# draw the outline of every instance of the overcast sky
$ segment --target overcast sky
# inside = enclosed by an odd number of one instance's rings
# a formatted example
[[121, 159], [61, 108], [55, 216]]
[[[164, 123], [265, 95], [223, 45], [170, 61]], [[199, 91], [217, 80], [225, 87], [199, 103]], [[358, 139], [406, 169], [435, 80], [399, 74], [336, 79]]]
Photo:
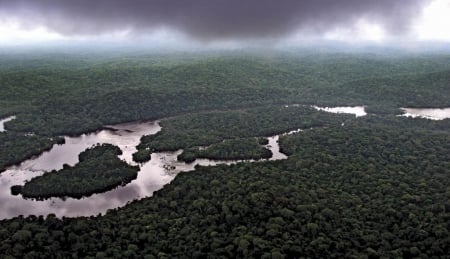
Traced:
[[361, 42], [380, 43], [433, 41], [450, 42], [450, 0], [0, 0], [0, 44], [4, 45], [56, 41], [60, 40], [73, 41], [149, 42], [153, 44], [220, 44], [227, 45], [258, 42], [295, 45], [318, 40], [336, 40], [346, 42]]

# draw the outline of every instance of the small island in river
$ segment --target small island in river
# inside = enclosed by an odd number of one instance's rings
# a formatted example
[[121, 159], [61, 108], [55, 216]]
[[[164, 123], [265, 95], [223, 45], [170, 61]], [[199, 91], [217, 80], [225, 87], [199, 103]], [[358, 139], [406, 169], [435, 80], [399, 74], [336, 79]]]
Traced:
[[272, 156], [272, 152], [268, 149], [262, 146], [268, 144], [267, 139], [263, 138], [239, 138], [237, 139], [226, 140], [222, 142], [214, 144], [204, 149], [201, 149], [197, 147], [187, 149], [182, 153], [178, 156], [178, 160], [183, 161], [189, 163], [194, 161], [198, 158], [203, 158], [215, 160], [239, 160], [252, 159], [256, 160], [263, 159], [268, 159]]
[[110, 144], [103, 144], [92, 147], [86, 150], [79, 155], [79, 162], [74, 166], [64, 165], [63, 169], [57, 171], [54, 170], [43, 175], [33, 178], [22, 187], [16, 186], [12, 186], [12, 191], [16, 194], [20, 193], [24, 197], [29, 198], [44, 199], [54, 197], [67, 197], [80, 198], [94, 194], [104, 192], [112, 189], [120, 185], [125, 185], [135, 179], [136, 179], [139, 167], [130, 165], [117, 157], [123, 153], [118, 147]]

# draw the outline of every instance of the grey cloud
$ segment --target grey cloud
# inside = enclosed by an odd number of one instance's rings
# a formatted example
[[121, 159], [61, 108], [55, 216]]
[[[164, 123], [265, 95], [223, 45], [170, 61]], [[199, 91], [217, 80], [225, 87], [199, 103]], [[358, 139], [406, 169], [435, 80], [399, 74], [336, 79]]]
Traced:
[[279, 37], [298, 30], [306, 29], [316, 33], [320, 33], [341, 26], [349, 26], [359, 18], [366, 18], [382, 24], [389, 31], [393, 33], [406, 32], [412, 18], [416, 17], [422, 8], [430, 0], [0, 0], [0, 16], [16, 18], [29, 26], [41, 24], [57, 32], [67, 35], [87, 35], [112, 32], [128, 29], [137, 34], [162, 27], [173, 28], [195, 38], [208, 40], [216, 39], [257, 38]]

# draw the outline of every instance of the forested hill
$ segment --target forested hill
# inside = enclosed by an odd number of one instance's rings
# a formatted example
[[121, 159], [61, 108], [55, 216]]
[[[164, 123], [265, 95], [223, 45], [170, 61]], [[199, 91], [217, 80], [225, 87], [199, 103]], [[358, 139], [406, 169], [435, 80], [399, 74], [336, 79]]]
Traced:
[[216, 109], [225, 109], [285, 103], [297, 103], [327, 105], [368, 105], [371, 110], [395, 112], [397, 107], [422, 105], [437, 106], [450, 106], [450, 94], [447, 86], [450, 73], [450, 57], [443, 55], [409, 55], [391, 57], [365, 54], [307, 53], [297, 54], [276, 52], [272, 55], [234, 54], [229, 55], [220, 53], [193, 56], [185, 55], [178, 58], [168, 55], [154, 55], [139, 53], [123, 55], [116, 54], [108, 58], [94, 55], [85, 59], [65, 55], [18, 59], [9, 58], [0, 61], [0, 116], [16, 114], [18, 118], [6, 125], [11, 130], [36, 133], [45, 135], [76, 134], [96, 129], [103, 125], [129, 121], [155, 119], [183, 113]]

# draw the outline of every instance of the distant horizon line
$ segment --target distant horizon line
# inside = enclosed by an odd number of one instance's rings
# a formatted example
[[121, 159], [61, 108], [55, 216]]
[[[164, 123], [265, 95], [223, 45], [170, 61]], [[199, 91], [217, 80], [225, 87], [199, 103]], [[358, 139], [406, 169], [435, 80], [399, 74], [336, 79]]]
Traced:
[[277, 51], [288, 50], [312, 50], [333, 51], [360, 52], [366, 50], [376, 51], [387, 50], [406, 52], [419, 52], [450, 51], [450, 42], [438, 41], [411, 41], [383, 43], [371, 42], [352, 42], [333, 40], [315, 40], [306, 42], [302, 44], [292, 44], [284, 43], [271, 45], [238, 43], [229, 45], [213, 44], [180, 44], [176, 45], [164, 44], [155, 44], [151, 42], [140, 42], [98, 41], [76, 40], [51, 40], [53, 41], [22, 43], [0, 44], [0, 50], [11, 49], [21, 50], [32, 49], [39, 49], [43, 50], [50, 49], [71, 50], [77, 48], [87, 50], [91, 48], [101, 46], [106, 49], [98, 50], [101, 52], [108, 49], [139, 50], [184, 51], [198, 52], [219, 51], [271, 50]]

